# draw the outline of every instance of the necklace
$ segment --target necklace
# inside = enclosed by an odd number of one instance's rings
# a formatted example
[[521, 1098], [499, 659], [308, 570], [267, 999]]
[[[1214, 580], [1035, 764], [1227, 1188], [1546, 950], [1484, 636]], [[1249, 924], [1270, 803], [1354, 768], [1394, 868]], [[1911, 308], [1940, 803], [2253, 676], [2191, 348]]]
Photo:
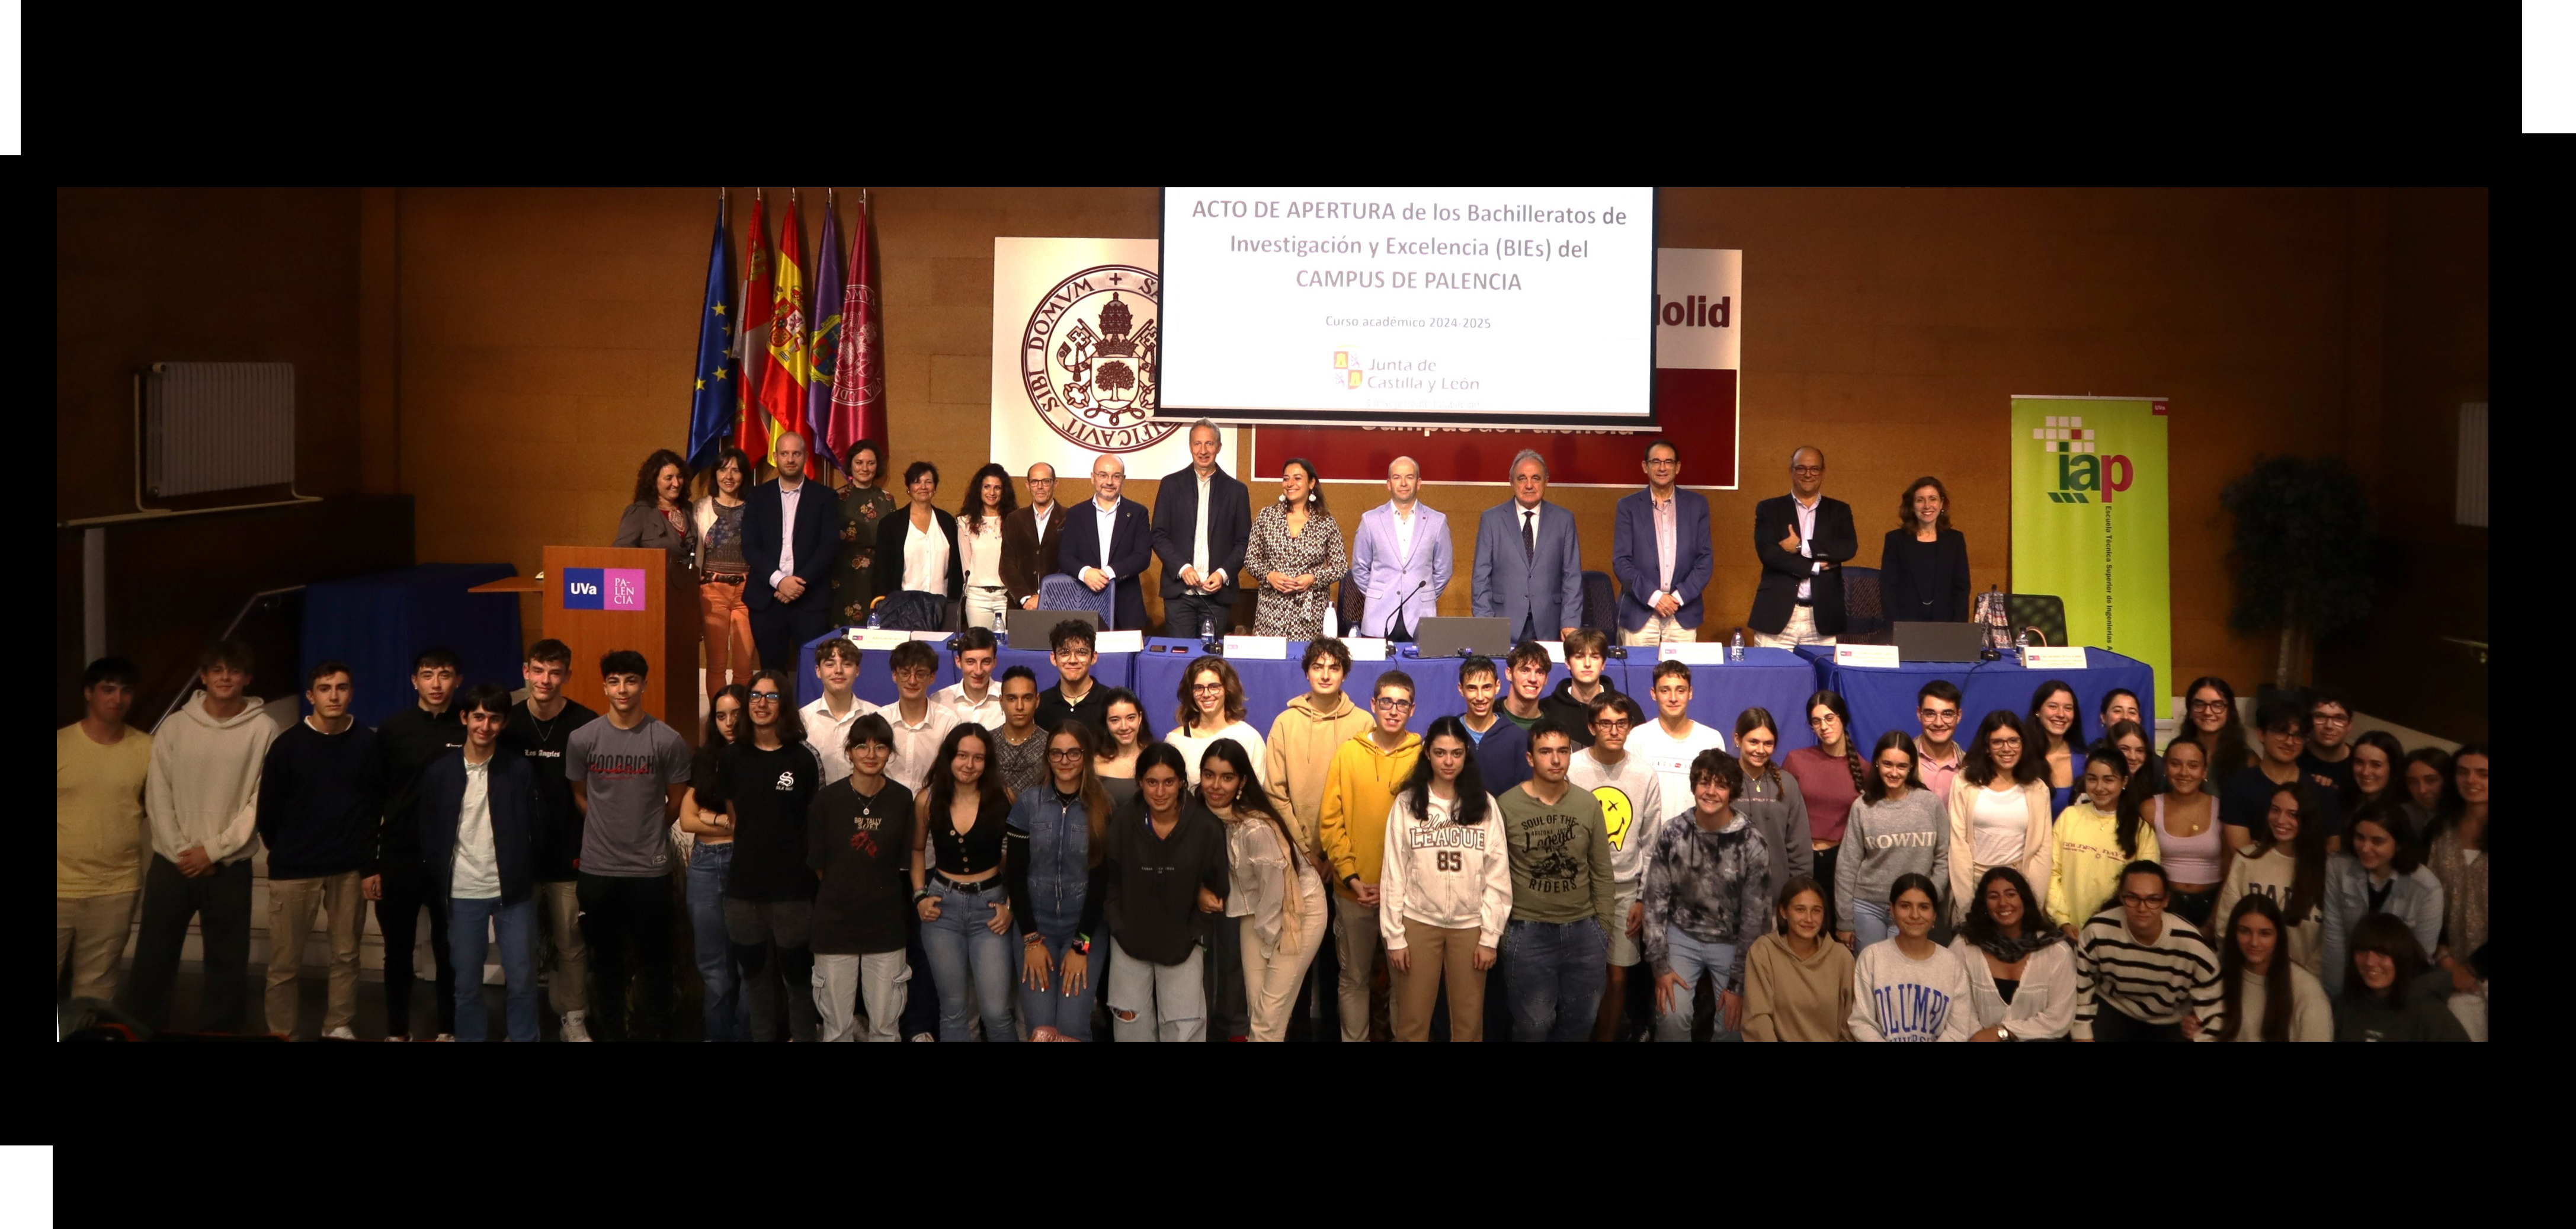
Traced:
[[540, 743], [551, 742], [552, 726], [560, 724], [564, 713], [560, 710], [557, 717], [552, 724], [540, 720], [536, 717], [533, 704], [527, 709], [531, 725], [535, 729]]

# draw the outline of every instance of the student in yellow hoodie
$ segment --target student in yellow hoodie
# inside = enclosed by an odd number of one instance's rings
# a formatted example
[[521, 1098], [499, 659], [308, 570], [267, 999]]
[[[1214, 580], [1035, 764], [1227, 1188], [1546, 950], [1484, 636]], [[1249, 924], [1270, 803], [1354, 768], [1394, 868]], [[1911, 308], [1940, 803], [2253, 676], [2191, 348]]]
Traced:
[[1312, 690], [1289, 701], [1268, 731], [1264, 783], [1278, 811], [1286, 817], [1301, 854], [1315, 863], [1328, 882], [1338, 878], [1321, 852], [1318, 829], [1327, 776], [1340, 745], [1372, 728], [1370, 711], [1341, 691], [1351, 662], [1347, 648], [1340, 639], [1324, 638], [1309, 642], [1301, 664]]
[[1335, 751], [1327, 771], [1319, 815], [1319, 840], [1333, 867], [1336, 884], [1336, 950], [1340, 966], [1339, 998], [1342, 1041], [1368, 1041], [1372, 1019], [1384, 1020], [1384, 1001], [1372, 1005], [1371, 984], [1381, 945], [1378, 880], [1383, 859], [1385, 826], [1395, 797], [1412, 772], [1421, 750], [1421, 739], [1404, 727], [1414, 711], [1414, 681], [1400, 670], [1389, 670], [1376, 680], [1371, 708], [1374, 724], [1366, 736], [1347, 739]]
[[2130, 788], [2133, 780], [2124, 758], [2106, 743], [2097, 743], [2086, 763], [2080, 782], [2085, 796], [2067, 807], [2053, 826], [2047, 910], [2051, 919], [2072, 938], [2093, 913], [2113, 907], [2125, 866], [2136, 860], [2160, 861], [2162, 855], [2153, 826], [2143, 821], [2141, 796]]

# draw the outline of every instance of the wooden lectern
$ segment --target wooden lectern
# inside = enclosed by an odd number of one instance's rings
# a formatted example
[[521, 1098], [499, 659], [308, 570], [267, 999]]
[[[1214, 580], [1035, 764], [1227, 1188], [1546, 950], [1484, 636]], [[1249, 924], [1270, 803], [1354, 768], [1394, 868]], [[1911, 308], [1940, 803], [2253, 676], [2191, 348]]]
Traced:
[[550, 545], [543, 550], [543, 582], [514, 578], [481, 586], [477, 590], [538, 590], [542, 596], [542, 635], [568, 644], [573, 658], [565, 695], [605, 715], [609, 706], [602, 682], [599, 659], [615, 649], [641, 652], [649, 667], [644, 708], [694, 745], [699, 740], [698, 699], [698, 647], [702, 629], [695, 576], [663, 550]]

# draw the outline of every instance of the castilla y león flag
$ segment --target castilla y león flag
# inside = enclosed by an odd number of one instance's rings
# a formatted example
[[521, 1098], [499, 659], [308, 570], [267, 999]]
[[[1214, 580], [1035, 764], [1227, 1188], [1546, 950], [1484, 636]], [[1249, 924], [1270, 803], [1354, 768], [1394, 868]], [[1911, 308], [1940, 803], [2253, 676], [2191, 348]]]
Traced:
[[756, 196], [746, 241], [745, 282], [739, 302], [738, 347], [738, 410], [732, 437], [735, 445], [756, 464], [767, 458], [769, 435], [759, 398], [763, 376], [770, 363], [768, 337], [774, 307], [764, 215], [766, 201]]

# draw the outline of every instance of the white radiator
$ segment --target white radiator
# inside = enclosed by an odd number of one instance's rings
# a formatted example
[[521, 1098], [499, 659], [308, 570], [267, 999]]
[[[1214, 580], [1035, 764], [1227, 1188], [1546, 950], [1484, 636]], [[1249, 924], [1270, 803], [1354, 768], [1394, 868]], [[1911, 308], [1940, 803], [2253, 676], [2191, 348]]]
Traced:
[[295, 479], [294, 367], [287, 363], [170, 363], [153, 363], [146, 378], [146, 480], [151, 494], [161, 497], [291, 484]]

